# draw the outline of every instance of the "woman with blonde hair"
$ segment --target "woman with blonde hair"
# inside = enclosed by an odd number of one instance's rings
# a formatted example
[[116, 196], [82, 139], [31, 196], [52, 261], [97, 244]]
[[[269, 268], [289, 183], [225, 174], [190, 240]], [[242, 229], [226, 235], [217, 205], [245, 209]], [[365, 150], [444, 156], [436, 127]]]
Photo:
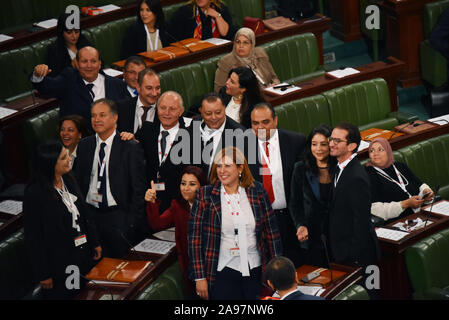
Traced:
[[258, 299], [261, 291], [263, 269], [270, 259], [281, 254], [281, 244], [276, 219], [266, 192], [262, 184], [254, 180], [252, 176], [246, 160], [241, 151], [234, 147], [226, 147], [216, 154], [212, 167], [210, 180], [212, 184], [201, 188], [192, 206], [189, 222], [188, 239], [189, 253], [197, 294], [203, 299], [226, 300], [230, 299], [245, 300]]

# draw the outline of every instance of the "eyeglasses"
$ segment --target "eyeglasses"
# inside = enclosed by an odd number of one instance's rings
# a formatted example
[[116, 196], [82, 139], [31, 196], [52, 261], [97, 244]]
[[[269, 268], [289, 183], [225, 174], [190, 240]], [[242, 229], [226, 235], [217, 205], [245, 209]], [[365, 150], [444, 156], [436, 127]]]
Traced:
[[347, 140], [343, 140], [338, 138], [329, 137], [328, 139], [329, 143], [334, 142], [336, 144], [338, 144], [342, 142], [347, 142]]
[[241, 45], [248, 46], [252, 44], [248, 41], [245, 41], [235, 40], [235, 42], [237, 45]]

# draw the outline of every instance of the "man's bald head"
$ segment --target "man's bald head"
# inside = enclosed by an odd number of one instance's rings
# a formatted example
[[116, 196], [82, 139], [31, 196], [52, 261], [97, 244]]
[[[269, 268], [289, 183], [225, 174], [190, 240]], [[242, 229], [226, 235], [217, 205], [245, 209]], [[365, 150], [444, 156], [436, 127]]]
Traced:
[[101, 68], [101, 62], [98, 50], [93, 47], [87, 46], [79, 49], [77, 53], [78, 69], [82, 78], [88, 82], [92, 82], [96, 80], [99, 72]]

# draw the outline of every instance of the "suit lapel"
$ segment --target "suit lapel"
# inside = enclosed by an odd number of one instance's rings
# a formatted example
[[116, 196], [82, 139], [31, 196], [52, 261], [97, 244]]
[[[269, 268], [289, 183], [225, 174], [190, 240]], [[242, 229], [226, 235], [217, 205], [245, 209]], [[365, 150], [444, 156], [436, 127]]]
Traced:
[[113, 189], [115, 185], [114, 182], [117, 176], [116, 172], [117, 173], [121, 164], [122, 144], [122, 142], [120, 136], [118, 132], [116, 132], [116, 134], [113, 140], [112, 146], [109, 158], [109, 164], [108, 173], [109, 185], [111, 189], [111, 191], [114, 195], [114, 193]]
[[[280, 150], [283, 174], [283, 180], [285, 184], [289, 180], [287, 176], [287, 173], [292, 171], [288, 169], [288, 163], [293, 163], [290, 161], [291, 155], [291, 153], [289, 152], [291, 148], [292, 147], [288, 145], [288, 139], [287, 139], [282, 131], [278, 129], [278, 133]], [[286, 193], [289, 188], [285, 185], [284, 186]]]
[[76, 82], [77, 80], [77, 86], [74, 87], [76, 88], [72, 88], [78, 92], [78, 94], [77, 95], [81, 97], [85, 100], [90, 104], [94, 101], [93, 100], [87, 87], [79, 73], [78, 71], [77, 73], [77, 77]]
[[218, 180], [213, 186], [210, 197], [213, 205], [214, 206], [217, 218], [220, 220], [220, 224], [219, 227], [221, 227], [221, 214], [222, 216], [221, 207], [221, 184]]

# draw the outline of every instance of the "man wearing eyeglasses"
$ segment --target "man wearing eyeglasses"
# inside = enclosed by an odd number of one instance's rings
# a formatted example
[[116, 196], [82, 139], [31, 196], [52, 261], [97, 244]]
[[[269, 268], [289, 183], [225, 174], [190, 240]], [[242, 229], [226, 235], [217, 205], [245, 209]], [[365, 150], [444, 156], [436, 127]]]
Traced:
[[346, 265], [356, 266], [364, 268], [369, 265], [376, 264], [378, 257], [379, 249], [376, 235], [371, 221], [370, 210], [371, 204], [370, 183], [368, 175], [356, 157], [361, 138], [358, 127], [349, 123], [340, 123], [334, 129], [329, 139], [330, 155], [336, 157], [338, 164], [332, 182], [334, 187], [329, 218], [329, 226], [330, 246], [334, 262]]

